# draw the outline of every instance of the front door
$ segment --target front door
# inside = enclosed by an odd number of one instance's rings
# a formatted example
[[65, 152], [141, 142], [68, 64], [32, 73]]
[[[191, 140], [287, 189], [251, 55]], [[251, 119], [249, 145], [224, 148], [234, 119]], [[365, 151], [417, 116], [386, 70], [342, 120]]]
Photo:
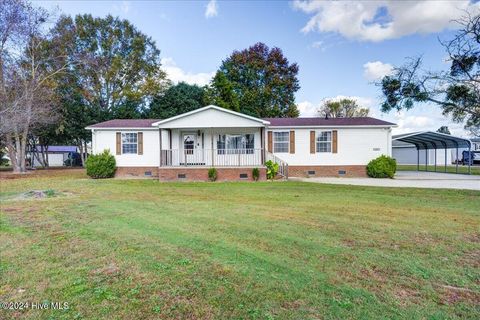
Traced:
[[196, 159], [198, 155], [197, 148], [197, 135], [194, 133], [184, 133], [183, 136], [183, 150], [182, 155], [183, 163], [186, 165], [190, 164], [191, 165], [195, 165], [198, 161], [198, 159]]

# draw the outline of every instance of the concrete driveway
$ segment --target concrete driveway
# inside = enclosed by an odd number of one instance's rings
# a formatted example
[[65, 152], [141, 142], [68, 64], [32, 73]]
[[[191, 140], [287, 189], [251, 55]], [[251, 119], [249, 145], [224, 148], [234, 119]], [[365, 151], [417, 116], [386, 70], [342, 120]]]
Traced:
[[406, 171], [398, 171], [394, 179], [353, 178], [289, 178], [289, 180], [333, 184], [339, 184], [369, 186], [392, 187], [436, 188], [461, 189], [480, 190], [480, 175], [451, 174], [428, 172]]

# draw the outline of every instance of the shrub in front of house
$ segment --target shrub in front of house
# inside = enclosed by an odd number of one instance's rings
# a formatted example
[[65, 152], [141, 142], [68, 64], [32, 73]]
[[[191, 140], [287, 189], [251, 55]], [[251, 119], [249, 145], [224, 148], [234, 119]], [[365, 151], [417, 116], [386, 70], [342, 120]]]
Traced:
[[267, 175], [267, 179], [272, 180], [276, 177], [277, 174], [279, 169], [279, 165], [271, 160], [270, 160], [265, 163], [265, 165], [267, 170], [266, 175]]
[[217, 169], [215, 168], [210, 168], [208, 171], [208, 179], [213, 182], [217, 180]]
[[252, 178], [255, 180], [253, 181], [257, 181], [259, 180], [260, 174], [259, 168], [253, 168], [252, 173]]
[[108, 149], [99, 154], [89, 156], [86, 161], [86, 169], [87, 175], [94, 179], [110, 178], [115, 175], [116, 168], [116, 164], [115, 157], [111, 154]]
[[387, 156], [383, 155], [370, 161], [367, 166], [367, 173], [369, 177], [376, 178], [393, 178], [395, 174], [396, 170], [396, 160]]

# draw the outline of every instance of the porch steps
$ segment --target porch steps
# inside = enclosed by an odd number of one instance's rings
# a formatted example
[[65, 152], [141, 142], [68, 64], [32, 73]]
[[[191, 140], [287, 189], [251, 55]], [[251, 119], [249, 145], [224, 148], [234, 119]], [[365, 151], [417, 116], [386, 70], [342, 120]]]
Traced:
[[270, 160], [279, 165], [279, 170], [277, 174], [283, 179], [286, 180], [288, 180], [288, 163], [269, 152], [267, 152], [267, 161]]

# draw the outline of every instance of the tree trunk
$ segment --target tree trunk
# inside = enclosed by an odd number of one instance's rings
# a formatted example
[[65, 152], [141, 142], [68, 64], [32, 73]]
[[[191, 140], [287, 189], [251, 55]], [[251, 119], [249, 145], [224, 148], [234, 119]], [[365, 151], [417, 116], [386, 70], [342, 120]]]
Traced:
[[7, 134], [7, 147], [13, 168], [13, 173], [26, 173], [25, 153], [26, 155], [26, 144], [27, 140], [26, 138], [26, 134], [21, 134], [15, 133], [14, 137], [15, 141], [13, 142], [10, 136]]
[[79, 140], [78, 145], [79, 150], [81, 158], [82, 166], [85, 166], [85, 159], [83, 147], [83, 141], [81, 140]]
[[45, 150], [47, 150], [44, 145], [40, 144], [40, 151], [38, 151], [38, 150], [35, 138], [30, 139], [31, 143], [30, 144], [32, 157], [31, 161], [32, 161], [31, 165], [33, 168], [35, 161], [36, 158], [38, 162], [43, 168], [48, 167], [48, 163], [45, 157]]
[[49, 166], [48, 149], [48, 145], [42, 145], [41, 149], [42, 151], [43, 163], [44, 167], [48, 168]]
[[88, 158], [88, 156], [87, 141], [85, 140], [83, 141], [84, 147], [84, 160], [83, 159], [82, 161], [82, 165], [84, 165], [84, 161], [85, 159], [85, 162]]
[[13, 172], [15, 173], [19, 173], [20, 172], [20, 168], [17, 160], [17, 156], [14, 143], [10, 134], [6, 134], [6, 137], [7, 151], [9, 155], [11, 164], [13, 168]]
[[23, 173], [27, 172], [26, 171], [26, 152], [27, 140], [28, 130], [26, 130], [19, 136], [20, 142], [20, 149], [18, 153], [19, 153], [20, 161], [20, 171]]

